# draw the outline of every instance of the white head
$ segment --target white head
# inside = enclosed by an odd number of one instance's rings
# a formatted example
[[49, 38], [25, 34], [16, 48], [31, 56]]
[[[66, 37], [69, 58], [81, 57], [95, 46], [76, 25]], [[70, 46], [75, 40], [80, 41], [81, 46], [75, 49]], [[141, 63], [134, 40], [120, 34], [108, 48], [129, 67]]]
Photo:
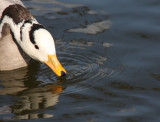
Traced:
[[31, 21], [27, 21], [21, 26], [20, 31], [20, 41], [18, 41], [19, 44], [25, 53], [26, 53], [31, 57], [36, 60], [37, 60], [46, 64], [59, 76], [65, 75], [66, 73], [65, 69], [62, 67], [58, 60], [56, 56], [56, 52], [55, 47], [54, 40], [51, 35], [42, 25], [33, 23]]

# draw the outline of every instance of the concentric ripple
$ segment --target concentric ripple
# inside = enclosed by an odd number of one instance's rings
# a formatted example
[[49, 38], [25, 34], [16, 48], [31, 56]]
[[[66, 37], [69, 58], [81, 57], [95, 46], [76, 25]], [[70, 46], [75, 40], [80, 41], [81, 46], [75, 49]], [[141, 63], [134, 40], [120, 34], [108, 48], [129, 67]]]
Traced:
[[[67, 86], [65, 90], [61, 93], [65, 93], [76, 92], [90, 88], [94, 86], [95, 84], [100, 82], [102, 80], [100, 79], [106, 78], [112, 75], [114, 71], [108, 67], [107, 66], [107, 56], [103, 56], [99, 53], [94, 50], [96, 47], [94, 49], [94, 44], [89, 42], [78, 44], [74, 42], [78, 41], [76, 42], [79, 42], [79, 40], [75, 40], [75, 41], [70, 41], [69, 44], [65, 44], [65, 48], [62, 43], [59, 43], [55, 45], [60, 48], [57, 49], [57, 54], [60, 61], [64, 67], [67, 71], [67, 75], [65, 79], [58, 78], [51, 72], [49, 72], [49, 70], [46, 66], [42, 65], [42, 69], [40, 73], [38, 75], [41, 81], [45, 81], [44, 84], [51, 83], [54, 81], [61, 80]], [[43, 75], [41, 74], [45, 74], [45, 76]]]

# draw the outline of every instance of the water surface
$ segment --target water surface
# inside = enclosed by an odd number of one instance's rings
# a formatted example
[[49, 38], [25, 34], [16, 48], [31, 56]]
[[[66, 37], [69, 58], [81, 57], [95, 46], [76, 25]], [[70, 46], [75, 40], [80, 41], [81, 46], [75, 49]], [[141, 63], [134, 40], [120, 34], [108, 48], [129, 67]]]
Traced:
[[29, 121], [42, 122], [46, 121], [69, 122], [106, 122], [104, 121], [133, 122], [160, 121], [160, 116], [159, 118], [160, 94], [160, 54], [159, 47], [160, 43], [159, 38], [160, 26], [160, 2], [157, 0], [121, 0], [117, 1], [109, 0], [83, 0], [79, 1], [71, 0], [44, 0], [23, 0], [23, 2], [40, 23], [44, 25], [52, 34], [55, 40], [57, 54], [60, 61], [67, 71], [68, 75], [64, 78], [58, 78], [48, 67], [41, 63], [35, 62], [28, 67], [7, 72], [0, 72], [0, 120], [5, 121]]

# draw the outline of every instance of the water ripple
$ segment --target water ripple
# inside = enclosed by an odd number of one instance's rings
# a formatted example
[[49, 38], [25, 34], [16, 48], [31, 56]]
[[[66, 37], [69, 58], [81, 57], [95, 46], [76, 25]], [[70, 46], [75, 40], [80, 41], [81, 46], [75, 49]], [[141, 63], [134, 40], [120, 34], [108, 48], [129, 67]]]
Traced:
[[[38, 75], [38, 79], [44, 82], [41, 84], [46, 84], [50, 83], [55, 82], [58, 80], [62, 80], [65, 85], [67, 85], [66, 89], [62, 92], [62, 93], [66, 94], [74, 92], [79, 92], [77, 91], [85, 90], [94, 86], [95, 84], [100, 82], [102, 80], [101, 79], [109, 77], [114, 73], [114, 70], [113, 70], [106, 65], [108, 60], [107, 57], [93, 50], [95, 45], [92, 42], [92, 45], [85, 40], [81, 41], [84, 43], [78, 44], [80, 43], [79, 40], [76, 40], [68, 42], [68, 44], [65, 44], [65, 48], [63, 44], [59, 39], [57, 46], [57, 47], [61, 47], [57, 49], [58, 57], [60, 61], [67, 71], [67, 75], [64, 79], [58, 78], [54, 75], [53, 74], [51, 70], [51, 72], [47, 71], [50, 70], [44, 65], [42, 65], [42, 69], [40, 73]], [[44, 73], [45, 75], [45, 76], [43, 75]], [[103, 44], [102, 47], [103, 49]]]

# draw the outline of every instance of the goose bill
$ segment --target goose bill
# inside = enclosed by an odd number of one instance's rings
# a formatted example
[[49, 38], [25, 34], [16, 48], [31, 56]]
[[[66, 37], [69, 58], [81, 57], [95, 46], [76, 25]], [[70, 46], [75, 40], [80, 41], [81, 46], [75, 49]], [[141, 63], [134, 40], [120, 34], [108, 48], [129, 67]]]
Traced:
[[61, 76], [61, 74], [63, 71], [66, 75], [66, 71], [62, 66], [58, 60], [56, 54], [52, 55], [48, 55], [48, 61], [44, 61], [45, 64], [47, 65], [54, 71], [57, 76]]

